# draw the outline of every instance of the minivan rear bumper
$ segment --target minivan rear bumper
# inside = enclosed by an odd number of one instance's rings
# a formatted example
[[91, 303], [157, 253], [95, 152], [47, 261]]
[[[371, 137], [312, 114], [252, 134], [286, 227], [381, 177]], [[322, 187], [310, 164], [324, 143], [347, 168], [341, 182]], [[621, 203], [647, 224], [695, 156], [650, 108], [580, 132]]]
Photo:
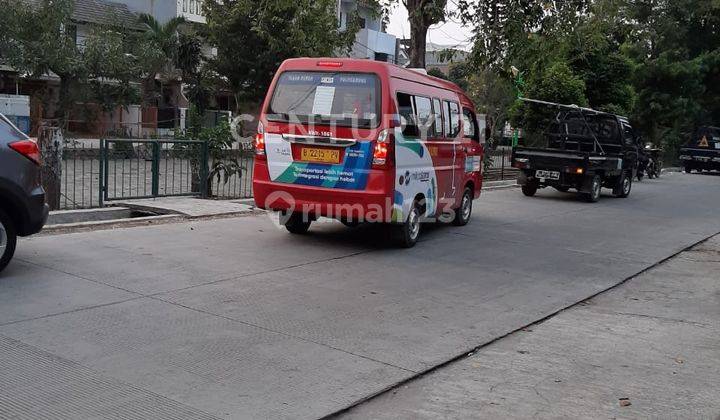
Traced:
[[390, 222], [393, 208], [392, 194], [384, 191], [352, 190], [326, 188], [274, 182], [255, 178], [253, 182], [253, 195], [257, 207], [268, 210], [300, 212], [318, 217], [327, 217], [340, 219], [376, 222]]

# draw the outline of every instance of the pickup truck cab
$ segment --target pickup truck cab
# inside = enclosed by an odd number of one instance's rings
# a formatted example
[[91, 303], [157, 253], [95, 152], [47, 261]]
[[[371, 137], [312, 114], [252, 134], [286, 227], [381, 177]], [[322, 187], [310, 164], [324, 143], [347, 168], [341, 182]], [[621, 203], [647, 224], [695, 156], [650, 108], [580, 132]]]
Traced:
[[694, 170], [700, 172], [704, 170], [709, 171], [720, 171], [720, 128], [716, 127], [700, 127], [688, 143], [680, 149], [679, 158], [682, 163], [686, 173], [690, 173]]
[[552, 187], [565, 193], [574, 188], [582, 199], [591, 202], [599, 201], [602, 187], [612, 189], [614, 195], [625, 198], [630, 194], [633, 180], [637, 173], [638, 161], [638, 150], [635, 133], [628, 120], [624, 117], [582, 108], [566, 106], [543, 134], [548, 146], [541, 148], [517, 147], [513, 150], [512, 166], [520, 170], [518, 182], [526, 196], [534, 196], [538, 189]]

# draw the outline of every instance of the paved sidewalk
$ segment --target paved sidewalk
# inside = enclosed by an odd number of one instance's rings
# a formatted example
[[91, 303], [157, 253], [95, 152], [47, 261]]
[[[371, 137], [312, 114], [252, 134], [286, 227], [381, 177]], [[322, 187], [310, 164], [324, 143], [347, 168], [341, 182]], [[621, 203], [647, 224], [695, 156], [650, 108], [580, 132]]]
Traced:
[[226, 215], [245, 213], [253, 211], [251, 205], [241, 203], [240, 200], [217, 200], [201, 199], [193, 197], [164, 197], [162, 198], [117, 201], [112, 204], [139, 210], [152, 211], [160, 213], [166, 213], [179, 214], [191, 217], [202, 217]]
[[719, 419], [720, 411], [720, 240], [719, 235], [614, 289], [565, 311], [546, 321], [491, 344], [472, 355], [359, 406], [345, 416], [360, 419], [515, 418], [667, 418]]

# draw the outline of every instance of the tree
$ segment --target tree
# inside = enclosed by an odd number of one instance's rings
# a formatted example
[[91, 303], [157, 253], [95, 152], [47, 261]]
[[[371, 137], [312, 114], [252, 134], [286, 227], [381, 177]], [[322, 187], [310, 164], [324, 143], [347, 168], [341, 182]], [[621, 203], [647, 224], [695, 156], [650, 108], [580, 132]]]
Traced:
[[143, 72], [145, 62], [142, 58], [154, 55], [152, 45], [145, 44], [132, 33], [115, 24], [112, 16], [105, 16], [106, 24], [95, 25], [81, 46], [77, 45], [73, 30], [74, 24], [71, 18], [75, 0], [36, 0], [30, 8], [24, 1], [0, 0], [0, 8], [4, 11], [0, 16], [0, 57], [18, 72], [36, 78], [51, 74], [57, 75], [59, 79], [59, 99], [57, 103], [48, 100], [45, 104], [45, 109], [55, 109], [53, 116], [64, 126], [72, 106], [77, 101], [98, 103], [105, 109], [111, 109], [118, 105], [125, 105], [136, 99], [136, 92], [132, 84]]
[[18, 71], [34, 77], [39, 77], [52, 72], [60, 78], [59, 100], [54, 117], [65, 120], [72, 100], [71, 95], [79, 82], [87, 78], [87, 73], [80, 53], [73, 38], [67, 30], [74, 6], [74, 0], [39, 1], [33, 8], [22, 2], [10, 0], [0, 0], [0, 28], [0, 54], [5, 62]]
[[410, 43], [408, 67], [415, 68], [425, 68], [426, 42], [428, 29], [431, 25], [445, 21], [446, 15], [446, 10], [447, 0], [402, 0], [403, 5], [406, 7], [409, 17], [411, 36]]
[[628, 7], [630, 17], [638, 23], [633, 33], [633, 43], [626, 53], [636, 64], [635, 86], [638, 93], [633, 119], [649, 140], [663, 145], [669, 158], [675, 159], [677, 150], [687, 136], [699, 126], [717, 124], [720, 119], [720, 105], [717, 99], [720, 95], [720, 3], [707, 0], [644, 0], [631, 3]]
[[507, 119], [507, 113], [510, 107], [516, 99], [512, 86], [507, 77], [503, 77], [490, 70], [486, 69], [469, 75], [467, 82], [468, 86], [467, 91], [474, 102], [478, 113], [485, 114], [487, 126], [490, 132], [490, 137], [487, 141], [491, 147], [497, 145], [501, 132]]
[[178, 62], [180, 47], [180, 40], [179, 29], [187, 20], [183, 17], [175, 17], [163, 24], [156, 20], [154, 16], [147, 14], [141, 14], [138, 21], [145, 26], [144, 38], [147, 44], [154, 47], [150, 50], [154, 53], [143, 57], [147, 64], [147, 72], [143, 80], [144, 100], [147, 105], [157, 104], [158, 96], [156, 86], [156, 77], [160, 75], [160, 90], [164, 81], [181, 78], [175, 66]]
[[[530, 98], [565, 104], [572, 104], [584, 107], [588, 105], [585, 93], [585, 83], [580, 77], [573, 73], [572, 69], [564, 62], [558, 61], [542, 72], [531, 74], [527, 81], [527, 88], [523, 95]], [[555, 117], [557, 110], [516, 101], [510, 109], [510, 118], [514, 127], [522, 127], [525, 133], [526, 144], [534, 144], [541, 141], [541, 134], [551, 120]]]
[[337, 24], [336, 9], [337, 4], [334, 0], [209, 0], [204, 2], [204, 9], [207, 20], [204, 33], [208, 41], [217, 47], [217, 56], [209, 60], [210, 68], [224, 78], [228, 86], [235, 94], [236, 102], [257, 100], [265, 94], [277, 68], [287, 58], [307, 56], [313, 57], [334, 55], [339, 52], [348, 51], [354, 41], [355, 31], [340, 31]]
[[440, 69], [437, 68], [433, 68], [427, 71], [428, 75], [440, 78], [440, 79], [449, 80], [448, 76], [443, 73]]

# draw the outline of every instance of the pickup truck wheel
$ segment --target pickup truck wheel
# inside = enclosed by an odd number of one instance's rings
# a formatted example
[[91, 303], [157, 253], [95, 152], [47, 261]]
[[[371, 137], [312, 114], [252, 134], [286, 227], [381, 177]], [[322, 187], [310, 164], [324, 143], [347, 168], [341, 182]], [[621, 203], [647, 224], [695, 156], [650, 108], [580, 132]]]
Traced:
[[629, 176], [625, 171], [620, 178], [618, 188], [618, 192], [617, 196], [621, 198], [625, 198], [629, 196], [632, 188], [632, 176]]
[[453, 224], [456, 226], [463, 226], [467, 225], [470, 220], [472, 214], [473, 198], [473, 192], [468, 186], [464, 191], [460, 207], [455, 210], [455, 216], [454, 214]]
[[398, 226], [397, 241], [400, 246], [404, 248], [412, 248], [417, 242], [420, 234], [421, 226], [421, 219], [422, 215], [419, 203], [415, 202], [411, 208], [407, 218], [404, 223]]
[[293, 212], [284, 222], [285, 227], [290, 233], [297, 234], [304, 234], [308, 231], [311, 224], [311, 220], [305, 220], [304, 215], [298, 212]]
[[584, 193], [583, 198], [588, 202], [594, 203], [598, 201], [600, 197], [602, 185], [602, 180], [599, 175], [595, 175], [592, 179], [591, 184], [591, 189], [589, 193]]
[[537, 192], [538, 188], [537, 184], [533, 182], [530, 182], [522, 186], [522, 191], [525, 196], [530, 197], [534, 196]]
[[16, 247], [17, 239], [17, 235], [14, 224], [7, 214], [0, 210], [0, 273], [6, 268], [13, 256]]
[[692, 168], [688, 166], [685, 166], [684, 168], [684, 172], [688, 174], [690, 174], [692, 172]]

